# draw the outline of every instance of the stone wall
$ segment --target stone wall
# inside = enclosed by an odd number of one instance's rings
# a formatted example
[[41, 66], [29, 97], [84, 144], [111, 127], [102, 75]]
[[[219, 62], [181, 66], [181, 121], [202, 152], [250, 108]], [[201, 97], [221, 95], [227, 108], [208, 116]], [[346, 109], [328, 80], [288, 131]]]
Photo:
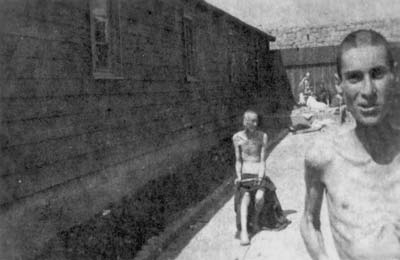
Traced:
[[271, 30], [267, 29], [263, 30], [276, 37], [276, 41], [271, 44], [271, 49], [304, 48], [305, 47], [331, 46], [338, 45], [345, 36], [352, 31], [359, 29], [372, 29], [377, 31], [386, 37], [389, 41], [396, 42], [400, 41], [400, 32], [398, 29], [400, 25], [400, 19], [389, 19], [385, 20], [379, 20], [356, 22], [345, 24], [338, 24], [309, 27], [304, 27], [282, 28]]
[[[90, 30], [90, 5], [88, 0], [26, 0], [14, 1], [2, 1], [0, 12], [0, 63], [1, 114], [0, 142], [2, 151], [0, 181], [0, 259], [22, 259], [33, 254], [58, 231], [80, 222], [105, 208], [108, 204], [136, 191], [150, 180], [170, 173], [194, 154], [208, 149], [240, 127], [241, 113], [256, 101], [268, 110], [271, 99], [278, 97], [283, 101], [292, 100], [289, 96], [283, 100], [282, 95], [269, 95], [285, 88], [274, 84], [272, 68], [267, 58], [269, 41], [271, 37], [200, 1], [159, 0], [121, 1], [120, 17], [122, 70], [120, 78], [94, 79], [92, 72], [92, 56]], [[184, 15], [190, 15], [194, 26], [195, 78], [187, 80], [184, 67], [183, 20]], [[235, 60], [229, 62], [229, 55], [233, 52]]]

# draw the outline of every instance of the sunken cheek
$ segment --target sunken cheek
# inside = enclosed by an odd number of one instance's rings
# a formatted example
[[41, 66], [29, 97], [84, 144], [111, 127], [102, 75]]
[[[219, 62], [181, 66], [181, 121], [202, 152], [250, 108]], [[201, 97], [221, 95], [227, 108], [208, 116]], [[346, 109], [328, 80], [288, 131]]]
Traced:
[[[377, 97], [377, 101], [383, 101], [383, 99], [387, 99], [390, 94], [390, 82], [386, 79], [374, 79], [376, 80], [372, 80], [371, 84], [372, 84], [376, 92]], [[365, 83], [366, 82], [362, 81], [361, 82], [353, 83], [348, 82], [345, 86], [346, 96], [352, 100], [354, 101], [358, 98], [362, 98], [361, 94], [363, 91], [364, 86], [365, 88]]]

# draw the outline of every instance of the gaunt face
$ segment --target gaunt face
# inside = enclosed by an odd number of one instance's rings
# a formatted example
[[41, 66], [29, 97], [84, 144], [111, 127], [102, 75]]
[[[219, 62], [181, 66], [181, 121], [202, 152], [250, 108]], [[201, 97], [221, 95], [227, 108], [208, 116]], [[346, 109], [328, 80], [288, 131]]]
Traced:
[[257, 129], [258, 123], [258, 115], [254, 113], [250, 112], [248, 112], [244, 114], [243, 124], [246, 131], [253, 132]]
[[394, 76], [387, 59], [387, 53], [384, 46], [360, 46], [362, 47], [351, 48], [343, 52], [341, 61], [342, 65], [341, 73], [342, 77], [341, 86], [344, 92], [347, 107], [350, 110], [358, 124], [369, 126], [373, 126], [382, 122], [388, 115], [390, 104], [391, 94], [394, 84]]

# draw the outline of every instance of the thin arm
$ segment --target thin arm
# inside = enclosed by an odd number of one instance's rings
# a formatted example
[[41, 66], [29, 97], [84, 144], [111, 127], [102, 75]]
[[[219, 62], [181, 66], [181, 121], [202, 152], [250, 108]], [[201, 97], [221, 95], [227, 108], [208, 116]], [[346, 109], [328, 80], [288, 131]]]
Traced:
[[241, 179], [242, 171], [242, 160], [240, 152], [240, 147], [236, 141], [234, 139], [233, 141], [235, 153], [235, 159], [236, 157], [235, 163], [235, 170], [237, 179]]
[[309, 163], [306, 158], [305, 167], [305, 180], [306, 186], [305, 207], [303, 216], [300, 227], [301, 233], [307, 249], [309, 253], [313, 260], [317, 260], [328, 259], [321, 230], [320, 213], [322, 203], [323, 199], [323, 195], [325, 187], [321, 180], [321, 175], [322, 171], [313, 166], [312, 163]]
[[300, 87], [298, 88], [302, 88], [302, 84], [304, 83], [305, 79], [305, 77], [303, 77], [298, 86]]
[[263, 138], [260, 157], [260, 162], [261, 166], [260, 168], [259, 177], [262, 178], [264, 177], [266, 173], [266, 169], [267, 145], [268, 139], [267, 134], [264, 133]]

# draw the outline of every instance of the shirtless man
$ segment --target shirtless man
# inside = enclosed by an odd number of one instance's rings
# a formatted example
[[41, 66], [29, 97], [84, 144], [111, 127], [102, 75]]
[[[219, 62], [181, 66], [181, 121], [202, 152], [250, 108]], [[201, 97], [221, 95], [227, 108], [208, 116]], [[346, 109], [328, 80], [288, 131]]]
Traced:
[[348, 35], [339, 46], [337, 67], [340, 83], [348, 109], [356, 121], [355, 126], [329, 139], [316, 141], [312, 148], [307, 152], [305, 160], [305, 177], [306, 187], [305, 208], [301, 226], [301, 232], [309, 253], [313, 259], [328, 259], [320, 227], [320, 210], [324, 194], [326, 195], [330, 224], [337, 251], [341, 259], [372, 259], [377, 260], [400, 259], [400, 131], [391, 126], [390, 115], [393, 93], [399, 87], [395, 83], [395, 63], [389, 45], [382, 35], [370, 30], [359, 30]]
[[[258, 123], [258, 115], [253, 111], [249, 110], [244, 113], [243, 122], [244, 130], [238, 132], [232, 137], [235, 150], [236, 164], [235, 162], [236, 178], [235, 183], [237, 184], [244, 183], [240, 187], [241, 198], [240, 207], [240, 224], [241, 230], [240, 237], [242, 245], [249, 245], [249, 240], [248, 225], [247, 221], [248, 217], [248, 208], [251, 200], [251, 196], [255, 196], [255, 212], [253, 221], [253, 230], [259, 229], [258, 224], [258, 218], [264, 204], [264, 194], [266, 186], [265, 176], [266, 162], [267, 134], [257, 129]], [[256, 182], [251, 182], [251, 179], [256, 179]], [[244, 182], [249, 179], [249, 182]]]

